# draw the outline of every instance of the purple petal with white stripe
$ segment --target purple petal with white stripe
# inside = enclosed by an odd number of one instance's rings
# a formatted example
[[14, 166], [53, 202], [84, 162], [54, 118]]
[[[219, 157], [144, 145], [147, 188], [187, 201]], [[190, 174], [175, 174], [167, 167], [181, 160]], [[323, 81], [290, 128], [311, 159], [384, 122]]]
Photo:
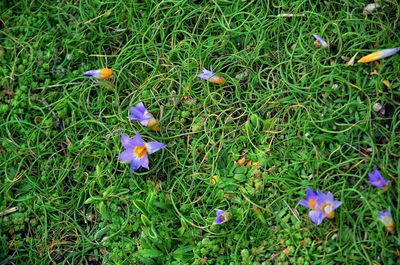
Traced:
[[141, 166], [147, 169], [149, 169], [149, 159], [147, 154], [142, 158], [140, 160]]
[[227, 221], [227, 219], [225, 211], [217, 209], [216, 212], [217, 217], [216, 218], [213, 223], [214, 224], [221, 224]]
[[380, 58], [385, 58], [393, 55], [400, 51], [400, 47], [395, 47], [397, 48], [392, 48], [386, 49], [379, 51], [380, 53]]
[[136, 159], [132, 159], [130, 165], [130, 172], [132, 173], [140, 168], [142, 164], [141, 163], [140, 159], [134, 158]]
[[127, 149], [125, 150], [121, 153], [118, 155], [118, 158], [122, 160], [124, 162], [130, 162], [134, 159], [136, 158], [134, 154], [134, 153], [133, 149]]
[[147, 126], [148, 122], [154, 118], [151, 113], [149, 113], [147, 109], [144, 106], [142, 102], [141, 102], [134, 107], [131, 107], [130, 112], [132, 113], [127, 117], [130, 119], [135, 120], [141, 123], [142, 125]]
[[121, 135], [120, 133], [121, 141], [121, 142], [124, 148], [133, 148], [134, 146], [134, 145], [131, 138], [127, 136], [128, 135], [122, 133]]
[[202, 79], [207, 80], [211, 78], [215, 73], [212, 71], [208, 70], [204, 68], [203, 67], [203, 72], [197, 75], [197, 77], [201, 78]]
[[329, 47], [329, 44], [319, 35], [315, 34], [313, 35], [316, 40], [320, 43], [322, 47], [327, 48]]
[[131, 142], [133, 145], [134, 146], [144, 146], [145, 144], [143, 140], [142, 139], [141, 135], [137, 132], [136, 133], [136, 134], [134, 138], [133, 138]]
[[159, 142], [154, 141], [146, 143], [147, 150], [148, 154], [151, 154], [161, 149], [166, 147], [166, 144]]
[[317, 225], [318, 225], [325, 219], [327, 215], [323, 212], [318, 210], [313, 210], [309, 212], [309, 217], [312, 222]]
[[374, 186], [377, 187], [381, 188], [384, 187], [390, 183], [390, 181], [384, 179], [380, 172], [378, 170], [376, 166], [373, 167], [373, 171], [372, 173], [368, 173], [369, 179], [368, 183], [369, 183]]
[[100, 74], [100, 71], [98, 70], [90, 70], [85, 72], [84, 71], [83, 76], [90, 77], [94, 77], [98, 78]]

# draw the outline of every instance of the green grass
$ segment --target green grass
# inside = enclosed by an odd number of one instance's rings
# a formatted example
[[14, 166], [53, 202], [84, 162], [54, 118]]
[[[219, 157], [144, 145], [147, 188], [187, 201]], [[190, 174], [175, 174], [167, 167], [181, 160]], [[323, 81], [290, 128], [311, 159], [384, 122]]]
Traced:
[[[395, 264], [399, 258], [399, 241], [400, 103], [400, 55], [382, 60], [379, 69], [374, 63], [346, 66], [347, 61], [358, 51], [360, 57], [378, 49], [400, 46], [399, 24], [400, 6], [394, 1], [381, 1], [381, 8], [367, 17], [363, 16], [364, 1], [236, 1], [144, 1], [30, 1], [0, 2], [0, 119], [0, 213], [15, 206], [19, 210], [0, 216], [0, 264], [366, 264]], [[167, 143], [169, 147], [150, 156], [150, 170], [130, 173], [129, 166], [116, 158], [123, 149], [118, 135], [122, 132], [132, 136], [137, 130], [146, 138]], [[343, 203], [335, 212], [335, 218], [315, 227], [307, 217], [308, 210], [297, 203], [305, 197], [306, 186], [332, 192]], [[127, 118], [129, 107], [142, 101], [160, 122], [161, 132], [156, 133]], [[96, 83], [82, 77], [83, 71], [109, 66], [117, 75], [111, 81]], [[388, 191], [377, 190], [367, 183], [367, 173], [372, 171], [372, 165], [377, 165], [384, 176], [392, 182]], [[196, 77], [202, 68], [211, 66], [227, 80], [223, 86], [216, 86]], [[377, 212], [391, 207], [397, 230], [391, 235], [377, 219]], [[212, 225], [217, 208], [229, 210], [232, 219], [222, 226]], [[332, 45], [329, 50], [314, 48], [312, 34], [319, 34]], [[241, 166], [236, 161], [243, 157], [261, 167]], [[384, 106], [385, 113], [374, 112], [372, 106], [378, 102]], [[277, 17], [282, 13], [295, 13], [293, 18]], [[392, 86], [386, 87], [382, 80], [389, 80]]]

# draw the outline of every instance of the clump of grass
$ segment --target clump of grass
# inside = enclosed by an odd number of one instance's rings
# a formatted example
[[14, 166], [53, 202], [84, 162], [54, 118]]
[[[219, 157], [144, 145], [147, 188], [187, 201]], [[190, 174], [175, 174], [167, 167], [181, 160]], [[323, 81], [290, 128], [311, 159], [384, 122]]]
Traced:
[[[396, 235], [388, 235], [376, 220], [376, 212], [391, 207], [396, 223], [398, 219], [397, 184], [399, 137], [399, 62], [396, 57], [382, 60], [378, 68], [375, 64], [346, 66], [346, 62], [357, 52], [364, 55], [372, 50], [397, 46], [400, 40], [396, 27], [398, 6], [390, 2], [383, 3], [381, 9], [367, 17], [363, 16], [364, 1], [317, 3], [300, 1], [267, 3], [170, 1], [137, 3], [118, 1], [92, 3], [68, 1], [54, 3], [21, 1], [17, 3], [2, 1], [0, 5], [0, 53], [2, 78], [0, 99], [1, 187], [0, 213], [17, 206], [18, 211], [0, 216], [0, 258], [6, 263], [75, 263], [214, 264], [257, 264], [278, 262], [285, 264], [384, 262], [390, 264], [398, 260]], [[130, 174], [128, 165], [120, 163], [116, 157], [121, 150], [119, 133], [133, 134], [136, 129], [146, 138], [168, 143], [167, 149], [151, 158], [151, 169]], [[332, 192], [342, 203], [333, 222], [325, 222], [317, 227], [312, 225], [305, 210], [297, 206], [307, 186]], [[128, 108], [141, 100], [160, 121], [161, 133], [156, 133], [128, 120]], [[382, 194], [367, 185], [366, 175], [375, 163], [392, 183], [392, 188]], [[115, 80], [98, 84], [81, 77], [84, 70], [111, 66], [116, 73]], [[210, 66], [227, 80], [223, 86], [216, 86], [196, 78], [201, 69]], [[229, 210], [232, 217], [224, 226], [211, 226], [216, 208]], [[312, 34], [319, 34], [330, 43], [330, 49], [315, 49]], [[374, 112], [372, 106], [379, 101], [385, 111]], [[386, 87], [382, 80], [389, 80], [392, 86]], [[280, 18], [279, 14], [295, 14]]]

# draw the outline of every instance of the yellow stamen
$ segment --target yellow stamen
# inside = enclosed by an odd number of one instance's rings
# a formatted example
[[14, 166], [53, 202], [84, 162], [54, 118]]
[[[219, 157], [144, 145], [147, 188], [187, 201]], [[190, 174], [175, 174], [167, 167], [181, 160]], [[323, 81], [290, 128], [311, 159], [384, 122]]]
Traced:
[[225, 80], [223, 77], [217, 76], [213, 76], [208, 80], [211, 82], [215, 84], [221, 85], [222, 84], [226, 81]]
[[315, 199], [314, 197], [309, 200], [309, 205], [310, 209], [313, 209], [314, 211], [315, 207], [316, 197]]
[[113, 71], [111, 69], [107, 68], [104, 68], [100, 69], [100, 77], [97, 79], [102, 80], [103, 80], [108, 78], [112, 76], [113, 75]]
[[148, 151], [146, 146], [145, 145], [143, 146], [135, 146], [134, 148], [134, 152], [135, 156], [139, 158], [143, 158], [147, 153]]

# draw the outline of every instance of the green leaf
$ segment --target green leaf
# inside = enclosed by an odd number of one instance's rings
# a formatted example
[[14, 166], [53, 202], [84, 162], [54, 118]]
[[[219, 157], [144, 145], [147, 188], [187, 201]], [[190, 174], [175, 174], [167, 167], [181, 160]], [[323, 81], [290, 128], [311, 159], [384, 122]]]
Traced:
[[106, 197], [112, 193], [114, 189], [114, 186], [109, 186], [111, 187], [106, 188], [104, 192], [103, 191], [103, 196]]
[[257, 114], [251, 114], [250, 116], [250, 120], [251, 124], [253, 127], [254, 128], [258, 128], [260, 123], [260, 119]]
[[85, 193], [83, 190], [80, 194], [76, 207], [78, 209], [79, 209], [87, 202], [83, 200], [86, 198], [85, 197]]
[[270, 118], [266, 120], [263, 123], [263, 128], [264, 130], [268, 130], [272, 129], [271, 127], [274, 123], [275, 125], [276, 119], [277, 118]]
[[283, 217], [287, 212], [289, 209], [288, 208], [285, 208], [281, 209], [277, 215], [278, 220], [279, 219], [283, 218]]
[[[147, 236], [152, 239], [157, 239], [158, 235], [153, 226], [149, 227], [144, 227], [143, 229], [143, 233]], [[164, 241], [163, 243], [164, 245], [169, 241]]]
[[150, 212], [151, 210], [154, 199], [154, 195], [151, 191], [150, 194], [149, 192], [145, 202], [145, 206], [146, 210]]
[[110, 229], [110, 228], [107, 224], [107, 226], [101, 229], [97, 232], [96, 231], [95, 237], [94, 235], [95, 240], [100, 240]]
[[99, 212], [103, 219], [108, 220], [106, 219], [110, 219], [110, 216], [106, 206], [104, 202], [100, 202], [97, 206], [97, 208]]
[[262, 224], [267, 225], [267, 223], [264, 217], [264, 216], [260, 210], [256, 210], [258, 211], [255, 211], [255, 214], [259, 220], [260, 220]]
[[146, 258], [153, 258], [162, 257], [164, 255], [161, 251], [154, 249], [142, 249], [137, 252], [143, 257]]
[[150, 226], [151, 224], [151, 223], [147, 216], [143, 214], [141, 216], [142, 223], [146, 226]]
[[133, 204], [137, 209], [138, 210], [144, 214], [144, 215], [148, 215], [148, 211], [146, 209], [145, 203], [141, 200], [133, 200]]
[[91, 204], [102, 200], [102, 197], [96, 196], [94, 196], [89, 198], [83, 203], [86, 204]]
[[171, 254], [173, 258], [179, 261], [183, 261], [181, 260], [185, 259], [185, 256], [192, 256], [193, 254], [192, 252], [194, 248], [194, 246], [180, 246]]
[[247, 172], [248, 168], [244, 166], [240, 166], [240, 167], [235, 168], [234, 173], [237, 174], [245, 174]]
[[238, 181], [243, 181], [247, 179], [248, 178], [247, 175], [243, 174], [235, 174], [233, 178]]

